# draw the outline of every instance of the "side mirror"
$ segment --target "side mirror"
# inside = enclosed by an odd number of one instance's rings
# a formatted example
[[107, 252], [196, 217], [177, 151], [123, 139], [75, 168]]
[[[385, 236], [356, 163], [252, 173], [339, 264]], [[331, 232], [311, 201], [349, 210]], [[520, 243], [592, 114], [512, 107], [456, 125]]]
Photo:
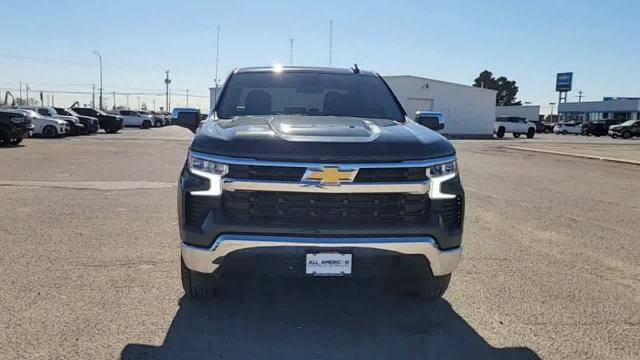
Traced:
[[440, 116], [432, 114], [422, 114], [418, 112], [415, 116], [414, 120], [421, 125], [426, 127], [432, 130], [436, 131], [444, 129], [445, 125], [444, 119]]
[[188, 129], [195, 133], [199, 126], [201, 121], [201, 116], [199, 111], [187, 111], [173, 110], [171, 121], [171, 125], [175, 125], [183, 127]]

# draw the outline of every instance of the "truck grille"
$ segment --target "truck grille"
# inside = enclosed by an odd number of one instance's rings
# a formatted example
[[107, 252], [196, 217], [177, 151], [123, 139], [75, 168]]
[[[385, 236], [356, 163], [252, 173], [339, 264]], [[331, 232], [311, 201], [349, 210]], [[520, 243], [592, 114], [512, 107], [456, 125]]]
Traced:
[[463, 216], [463, 205], [461, 196], [456, 196], [456, 198], [450, 199], [434, 200], [431, 205], [433, 211], [440, 214], [448, 230], [456, 230], [462, 228]]
[[429, 201], [425, 195], [420, 195], [400, 193], [394, 194], [330, 194], [279, 192], [236, 191], [223, 193], [223, 208], [227, 215], [239, 219], [248, 219], [276, 223], [316, 224], [324, 222], [359, 225], [366, 223], [400, 223], [424, 215], [428, 209]]
[[[306, 168], [302, 167], [264, 166], [244, 165], [230, 165], [229, 170], [228, 177], [238, 179], [264, 180], [271, 181], [300, 181], [304, 174]], [[367, 182], [391, 182], [414, 181], [423, 181], [427, 180], [426, 171], [425, 167], [410, 167], [406, 168], [360, 168], [354, 182], [358, 183]]]

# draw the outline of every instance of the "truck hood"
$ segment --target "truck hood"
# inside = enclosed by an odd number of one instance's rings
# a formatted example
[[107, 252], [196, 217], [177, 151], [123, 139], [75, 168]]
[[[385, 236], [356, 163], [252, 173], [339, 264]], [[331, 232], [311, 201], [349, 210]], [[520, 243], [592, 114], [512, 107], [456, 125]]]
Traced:
[[203, 122], [192, 143], [190, 150], [214, 155], [269, 160], [331, 162], [394, 162], [408, 160], [419, 160], [456, 155], [453, 146], [442, 136], [410, 120], [404, 123], [391, 120], [350, 117], [284, 115], [275, 116], [247, 116], [228, 119], [208, 120]]

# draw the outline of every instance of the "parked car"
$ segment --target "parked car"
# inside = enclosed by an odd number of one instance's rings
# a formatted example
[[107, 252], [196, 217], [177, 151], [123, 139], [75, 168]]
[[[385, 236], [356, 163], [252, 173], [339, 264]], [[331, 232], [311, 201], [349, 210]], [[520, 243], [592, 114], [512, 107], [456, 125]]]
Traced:
[[536, 128], [534, 124], [527, 122], [526, 118], [510, 116], [500, 116], [502, 117], [497, 117], [494, 123], [494, 132], [498, 138], [503, 138], [506, 133], [512, 133], [515, 138], [519, 138], [521, 134], [526, 134], [527, 138], [533, 138], [536, 132]]
[[79, 119], [73, 116], [65, 116], [57, 113], [55, 109], [51, 107], [36, 107], [34, 108], [25, 108], [36, 111], [39, 114], [45, 117], [55, 118], [61, 120], [66, 121], [69, 127], [69, 131], [66, 135], [72, 135], [89, 134], [85, 129], [84, 125], [80, 123]]
[[553, 123], [544, 122], [540, 120], [528, 120], [528, 122], [533, 124], [535, 125], [536, 133], [552, 133], [553, 131], [553, 127], [556, 125]]
[[105, 130], [105, 132], [110, 133], [116, 133], [123, 128], [123, 118], [119, 116], [115, 115], [108, 114], [101, 110], [93, 108], [83, 107], [73, 107], [72, 110], [77, 113], [84, 116], [94, 117], [98, 119], [100, 128]]
[[152, 127], [154, 123], [154, 120], [152, 116], [143, 114], [139, 111], [127, 110], [118, 110], [117, 114], [122, 117], [124, 122], [124, 126], [132, 126], [139, 127], [143, 129], [148, 129]]
[[66, 121], [54, 118], [43, 116], [33, 110], [23, 109], [11, 109], [10, 111], [19, 113], [29, 117], [33, 126], [33, 135], [39, 135], [47, 137], [51, 137], [66, 136], [69, 132], [69, 126]]
[[31, 123], [31, 119], [25, 114], [14, 112], [0, 112], [0, 147], [12, 145], [17, 145], [22, 142], [23, 138], [31, 136], [33, 130], [33, 126]]
[[79, 119], [80, 123], [84, 125], [85, 131], [89, 134], [97, 133], [99, 129], [99, 121], [96, 117], [84, 116], [79, 114], [75, 112], [71, 109], [67, 108], [53, 107], [59, 115], [73, 116]]
[[608, 135], [614, 138], [621, 137], [625, 139], [628, 139], [636, 136], [640, 136], [640, 120], [630, 120], [618, 125], [613, 125], [609, 127]]
[[569, 134], [573, 134], [578, 135], [582, 133], [582, 128], [580, 123], [572, 122], [560, 122], [555, 125], [555, 126], [553, 130], [555, 134], [560, 134], [564, 135]]
[[156, 115], [154, 112], [145, 110], [138, 110], [137, 112], [144, 116], [148, 116], [152, 118], [153, 123], [153, 127], [160, 127], [165, 126], [165, 123], [164, 118], [165, 117]]

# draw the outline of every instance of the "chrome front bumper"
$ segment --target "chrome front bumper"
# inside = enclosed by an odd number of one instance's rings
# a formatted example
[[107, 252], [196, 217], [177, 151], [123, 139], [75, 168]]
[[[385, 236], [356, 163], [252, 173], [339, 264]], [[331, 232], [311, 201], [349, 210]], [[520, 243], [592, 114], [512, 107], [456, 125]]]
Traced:
[[275, 247], [293, 247], [316, 248], [320, 250], [324, 248], [364, 248], [384, 250], [410, 255], [424, 255], [429, 263], [434, 277], [452, 273], [458, 265], [461, 258], [462, 248], [458, 248], [444, 251], [439, 249], [434, 239], [430, 237], [396, 237], [368, 238], [326, 238], [304, 237], [259, 236], [236, 234], [238, 235], [221, 235], [210, 248], [200, 248], [181, 243], [181, 253], [186, 266], [191, 270], [203, 273], [213, 273], [220, 265], [219, 259], [235, 251], [252, 248]]

